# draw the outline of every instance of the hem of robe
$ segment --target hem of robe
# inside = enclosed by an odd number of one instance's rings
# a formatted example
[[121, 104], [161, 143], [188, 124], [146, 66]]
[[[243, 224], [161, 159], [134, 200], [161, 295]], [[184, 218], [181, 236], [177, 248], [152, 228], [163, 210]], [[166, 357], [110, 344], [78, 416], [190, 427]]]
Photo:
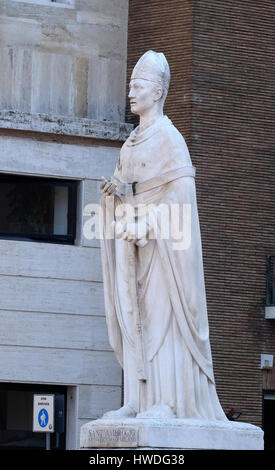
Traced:
[[124, 345], [125, 363], [125, 369], [124, 404], [131, 403], [137, 408], [138, 412], [145, 411], [156, 405], [168, 405], [175, 414], [177, 418], [184, 419], [203, 419], [228, 420], [220, 404], [217, 394], [215, 386], [208, 378], [194, 360], [188, 349], [182, 340], [182, 336], [177, 324], [175, 317], [173, 317], [163, 344], [152, 360], [147, 362], [148, 379], [146, 383], [141, 385], [135, 373], [136, 365], [136, 357], [128, 348], [126, 344]]

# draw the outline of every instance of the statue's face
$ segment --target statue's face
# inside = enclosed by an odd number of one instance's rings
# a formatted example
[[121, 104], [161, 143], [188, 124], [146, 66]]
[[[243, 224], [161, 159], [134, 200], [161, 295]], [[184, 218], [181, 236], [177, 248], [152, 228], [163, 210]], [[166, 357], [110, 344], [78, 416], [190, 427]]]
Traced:
[[140, 79], [131, 79], [129, 87], [129, 92], [128, 96], [130, 100], [130, 107], [133, 114], [143, 115], [146, 111], [153, 107], [155, 103], [159, 100], [162, 94], [161, 86], [160, 86], [155, 83], [148, 80]]

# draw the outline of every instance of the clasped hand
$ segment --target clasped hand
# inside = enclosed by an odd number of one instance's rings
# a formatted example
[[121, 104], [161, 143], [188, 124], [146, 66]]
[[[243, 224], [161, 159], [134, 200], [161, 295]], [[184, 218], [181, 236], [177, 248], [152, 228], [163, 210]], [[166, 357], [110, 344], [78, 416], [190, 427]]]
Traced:
[[116, 192], [117, 186], [113, 181], [109, 180], [108, 181], [105, 177], [101, 177], [102, 181], [100, 185], [100, 190], [102, 194], [106, 196], [110, 196]]
[[[116, 238], [128, 241], [129, 242], [134, 243], [142, 247], [147, 244], [146, 236], [147, 238], [149, 231], [149, 226], [146, 220], [142, 220], [138, 222], [134, 222], [123, 224], [119, 221], [114, 221], [113, 224], [115, 230], [115, 234]], [[117, 190], [117, 186], [115, 182], [108, 180], [104, 177], [102, 177], [102, 181], [100, 185], [100, 190], [103, 196], [110, 196], [114, 194]]]
[[128, 223], [123, 225], [120, 221], [114, 221], [115, 234], [116, 238], [128, 241], [128, 242], [135, 243], [143, 247], [147, 242], [146, 238], [148, 234], [149, 230], [148, 223], [145, 221]]

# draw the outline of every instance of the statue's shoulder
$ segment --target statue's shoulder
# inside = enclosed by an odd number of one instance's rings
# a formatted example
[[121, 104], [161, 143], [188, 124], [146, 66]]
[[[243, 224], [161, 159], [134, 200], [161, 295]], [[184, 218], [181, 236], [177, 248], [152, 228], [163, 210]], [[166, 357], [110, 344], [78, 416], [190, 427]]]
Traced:
[[164, 122], [162, 135], [172, 144], [174, 143], [177, 144], [184, 144], [185, 140], [183, 136], [173, 123], [168, 117]]
[[174, 125], [170, 119], [167, 119], [164, 124], [163, 129], [161, 133], [161, 145], [169, 151], [171, 155], [176, 154], [181, 154], [185, 156], [189, 161], [190, 157], [187, 145], [184, 136], [180, 132]]

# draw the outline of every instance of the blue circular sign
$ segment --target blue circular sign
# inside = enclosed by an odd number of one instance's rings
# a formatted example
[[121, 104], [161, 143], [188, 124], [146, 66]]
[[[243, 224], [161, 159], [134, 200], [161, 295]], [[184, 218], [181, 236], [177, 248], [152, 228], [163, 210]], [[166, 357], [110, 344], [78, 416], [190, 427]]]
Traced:
[[38, 422], [40, 426], [41, 427], [43, 428], [47, 426], [49, 418], [49, 417], [48, 413], [46, 409], [42, 408], [39, 412], [38, 417]]

